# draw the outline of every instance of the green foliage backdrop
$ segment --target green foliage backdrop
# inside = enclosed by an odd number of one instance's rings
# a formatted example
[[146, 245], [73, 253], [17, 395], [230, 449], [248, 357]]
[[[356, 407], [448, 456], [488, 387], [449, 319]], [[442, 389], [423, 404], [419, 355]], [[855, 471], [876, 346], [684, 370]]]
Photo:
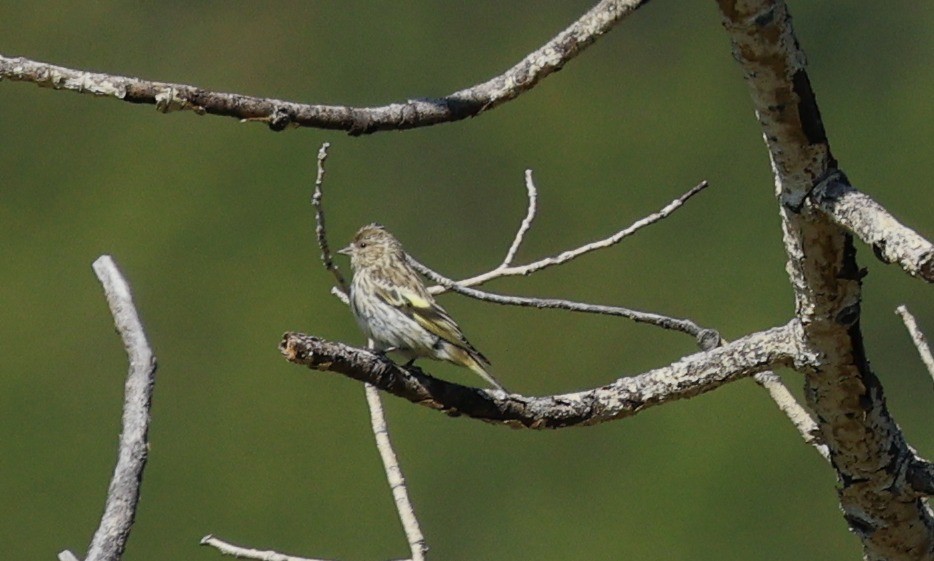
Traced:
[[[363, 342], [347, 309], [328, 293], [331, 280], [318, 263], [309, 198], [317, 147], [332, 142], [326, 201], [334, 244], [346, 241], [358, 225], [375, 220], [386, 223], [418, 258], [452, 277], [486, 270], [500, 261], [525, 210], [524, 169], [533, 167], [540, 192], [540, 215], [519, 258], [537, 258], [601, 237], [660, 207], [703, 178], [714, 186], [673, 217], [615, 248], [527, 279], [502, 281], [491, 288], [504, 292], [564, 297], [688, 316], [731, 337], [785, 322], [793, 312], [767, 155], [714, 3], [652, 2], [528, 95], [473, 120], [426, 129], [356, 138], [311, 129], [274, 134], [259, 125], [177, 113], [0, 82], [0, 526], [0, 543], [7, 559], [51, 559], [64, 547], [83, 553], [99, 516], [115, 455], [126, 361], [90, 263], [101, 253], [112, 253], [129, 279], [160, 364], [154, 401], [151, 457], [126, 561], [220, 558], [196, 543], [207, 532], [254, 547], [347, 560], [399, 558], [407, 552], [374, 447], [359, 383], [285, 364], [276, 349], [282, 331], [299, 330], [353, 343]], [[838, 511], [832, 473], [751, 381], [601, 427], [542, 433], [520, 432], [447, 417], [387, 398], [388, 419], [434, 559], [828, 559], [858, 559], [860, 550]], [[0, 52], [69, 66], [292, 100], [367, 105], [445, 94], [498, 74], [579, 16], [588, 2], [407, 2], [402, 5], [361, 2], [9, 3], [0, 8]], [[838, 5], [795, 2], [791, 5], [835, 155], [854, 184], [872, 194], [905, 223], [932, 237], [934, 119], [934, 8], [928, 3]], [[506, 386], [531, 395], [586, 388], [663, 364], [695, 350], [690, 339], [615, 319], [505, 308], [445, 295], [443, 302], [493, 363]], [[930, 384], [893, 309], [905, 302], [934, 336], [934, 305], [929, 288], [880, 263], [861, 245], [858, 260], [869, 268], [863, 314], [867, 345], [896, 417], [922, 455], [934, 455]], [[429, 370], [465, 383], [475, 379], [457, 369], [431, 364]], [[801, 377], [787, 372], [784, 379], [799, 392]]]

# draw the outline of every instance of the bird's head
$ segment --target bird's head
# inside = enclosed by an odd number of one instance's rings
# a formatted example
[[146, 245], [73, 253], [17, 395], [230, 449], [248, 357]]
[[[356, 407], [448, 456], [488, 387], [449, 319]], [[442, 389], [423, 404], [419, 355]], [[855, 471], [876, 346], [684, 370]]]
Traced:
[[351, 266], [355, 269], [366, 267], [386, 262], [395, 259], [405, 260], [405, 255], [400, 242], [380, 224], [374, 223], [360, 228], [349, 245], [337, 252], [351, 257]]

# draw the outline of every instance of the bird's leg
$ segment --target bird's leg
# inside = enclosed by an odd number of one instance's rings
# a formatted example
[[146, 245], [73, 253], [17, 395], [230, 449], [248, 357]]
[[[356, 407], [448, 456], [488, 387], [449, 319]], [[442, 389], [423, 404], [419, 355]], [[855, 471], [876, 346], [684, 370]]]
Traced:
[[384, 358], [389, 358], [387, 353], [393, 352], [398, 350], [398, 347], [392, 346], [394, 347], [382, 348], [372, 348], [371, 351], [376, 354]]

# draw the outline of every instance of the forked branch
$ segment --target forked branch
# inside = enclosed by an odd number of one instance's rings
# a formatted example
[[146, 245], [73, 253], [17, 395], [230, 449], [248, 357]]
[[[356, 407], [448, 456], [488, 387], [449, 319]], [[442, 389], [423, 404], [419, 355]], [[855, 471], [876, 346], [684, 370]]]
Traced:
[[461, 287], [478, 286], [496, 278], [512, 276], [526, 276], [552, 266], [565, 264], [587, 253], [613, 246], [644, 228], [665, 219], [685, 204], [688, 200], [708, 187], [708, 181], [703, 181], [669, 203], [661, 209], [638, 220], [629, 226], [605, 238], [563, 252], [557, 255], [540, 259], [521, 266], [511, 266], [512, 261], [536, 213], [537, 191], [532, 180], [530, 169], [526, 173], [526, 181], [529, 194], [529, 205], [527, 214], [518, 231], [503, 263], [495, 269], [463, 280], [446, 282], [435, 279], [440, 285], [429, 289], [434, 295], [453, 289], [451, 282]]
[[[431, 269], [409, 256], [409, 260], [413, 267], [438, 285], [432, 289], [435, 294], [449, 290], [480, 300], [499, 304], [535, 307], [541, 309], [561, 309], [570, 311], [617, 316], [685, 333], [695, 337], [700, 350], [711, 350], [725, 343], [716, 330], [704, 328], [689, 319], [677, 318], [615, 306], [608, 306], [557, 299], [535, 298], [501, 295], [465, 286], [461, 283], [480, 284], [498, 277], [516, 274], [530, 274], [548, 267], [565, 263], [588, 252], [612, 246], [643, 228], [665, 218], [682, 206], [685, 202], [708, 186], [707, 182], [702, 182], [655, 213], [643, 218], [611, 236], [564, 252], [557, 256], [544, 258], [522, 266], [512, 267], [512, 261], [531, 226], [537, 211], [537, 191], [530, 169], [525, 174], [528, 205], [526, 216], [522, 221], [502, 263], [496, 269], [460, 282], [454, 281]], [[813, 446], [826, 460], [829, 456], [829, 451], [819, 435], [816, 422], [787, 389], [778, 376], [768, 369], [754, 374], [754, 380], [767, 391], [778, 406], [788, 417], [807, 443]], [[322, 261], [327, 269], [334, 272], [324, 222], [321, 155], [327, 148], [326, 143], [319, 154], [318, 178], [313, 199], [317, 221], [316, 234], [322, 253]], [[347, 304], [347, 290], [339, 285], [341, 278], [338, 274], [339, 284], [331, 290]]]

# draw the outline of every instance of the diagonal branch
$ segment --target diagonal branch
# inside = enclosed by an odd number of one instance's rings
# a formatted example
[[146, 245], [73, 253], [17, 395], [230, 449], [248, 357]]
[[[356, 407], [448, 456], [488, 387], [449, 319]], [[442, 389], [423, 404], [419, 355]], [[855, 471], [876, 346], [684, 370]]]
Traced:
[[93, 268], [102, 285], [118, 331], [126, 349], [130, 365], [125, 387], [125, 396], [122, 431], [120, 436], [118, 457], [100, 525], [94, 535], [85, 561], [118, 561], [122, 556], [135, 516], [148, 450], [148, 433], [152, 393], [155, 380], [156, 360], [147, 340], [133, 302], [129, 286], [110, 256], [103, 255], [93, 263]]
[[896, 308], [896, 313], [901, 317], [922, 360], [932, 378], [934, 378], [934, 357], [928, 344], [925, 336], [918, 326], [915, 318], [908, 310], [906, 306], [902, 305]]
[[274, 132], [296, 127], [310, 127], [345, 131], [357, 135], [387, 130], [403, 130], [465, 119], [501, 105], [532, 89], [539, 81], [560, 69], [625, 17], [649, 0], [602, 0], [573, 24], [505, 72], [487, 81], [437, 99], [419, 99], [373, 108], [307, 104], [228, 93], [213, 92], [195, 86], [151, 81], [135, 78], [76, 70], [21, 58], [0, 57], [0, 78], [31, 82], [45, 87], [114, 98], [131, 103], [155, 105], [161, 111], [191, 110], [198, 114], [211, 114], [267, 123]]
[[[587, 253], [615, 245], [643, 228], [666, 218], [682, 206], [691, 198], [705, 189], [710, 185], [703, 181], [669, 203], [658, 211], [642, 218], [625, 228], [606, 238], [592, 242], [576, 248], [565, 251], [558, 255], [544, 258], [522, 266], [509, 266], [509, 259], [498, 267], [485, 273], [456, 282], [457, 286], [464, 287], [481, 285], [496, 278], [511, 276], [525, 276], [546, 268], [567, 263]], [[435, 295], [453, 289], [441, 282], [441, 286], [432, 287], [430, 291]], [[521, 226], [513, 245], [517, 247], [524, 233]], [[534, 204], [534, 197], [530, 194], [530, 216], [535, 216], [531, 209]], [[530, 175], [528, 176], [529, 185], [531, 183]]]
[[867, 195], [852, 187], [843, 173], [836, 170], [815, 187], [810, 196], [816, 207], [835, 223], [853, 233], [864, 242], [872, 246], [876, 256], [885, 263], [897, 263], [909, 274], [929, 282], [934, 282], [934, 244], [899, 222], [883, 207]]
[[699, 338], [703, 336], [714, 335], [719, 338], [715, 331], [702, 328], [692, 320], [672, 317], [620, 307], [592, 304], [552, 298], [540, 298], [503, 295], [467, 287], [440, 274], [408, 256], [410, 264], [420, 273], [447, 290], [483, 301], [505, 305], [510, 305], [543, 309], [560, 309], [570, 311], [624, 317], [640, 323], [644, 323], [692, 335]]
[[603, 387], [568, 394], [539, 397], [529, 397], [468, 387], [434, 378], [416, 367], [403, 368], [383, 356], [364, 350], [298, 333], [285, 333], [279, 349], [288, 361], [317, 370], [339, 373], [415, 403], [456, 416], [461, 415], [518, 428], [549, 429], [596, 424], [632, 416], [653, 406], [706, 393], [722, 385], [775, 367], [790, 366], [798, 351], [797, 340], [801, 325], [793, 323], [750, 335], [722, 347], [685, 357], [669, 366], [631, 377], [623, 377]]

